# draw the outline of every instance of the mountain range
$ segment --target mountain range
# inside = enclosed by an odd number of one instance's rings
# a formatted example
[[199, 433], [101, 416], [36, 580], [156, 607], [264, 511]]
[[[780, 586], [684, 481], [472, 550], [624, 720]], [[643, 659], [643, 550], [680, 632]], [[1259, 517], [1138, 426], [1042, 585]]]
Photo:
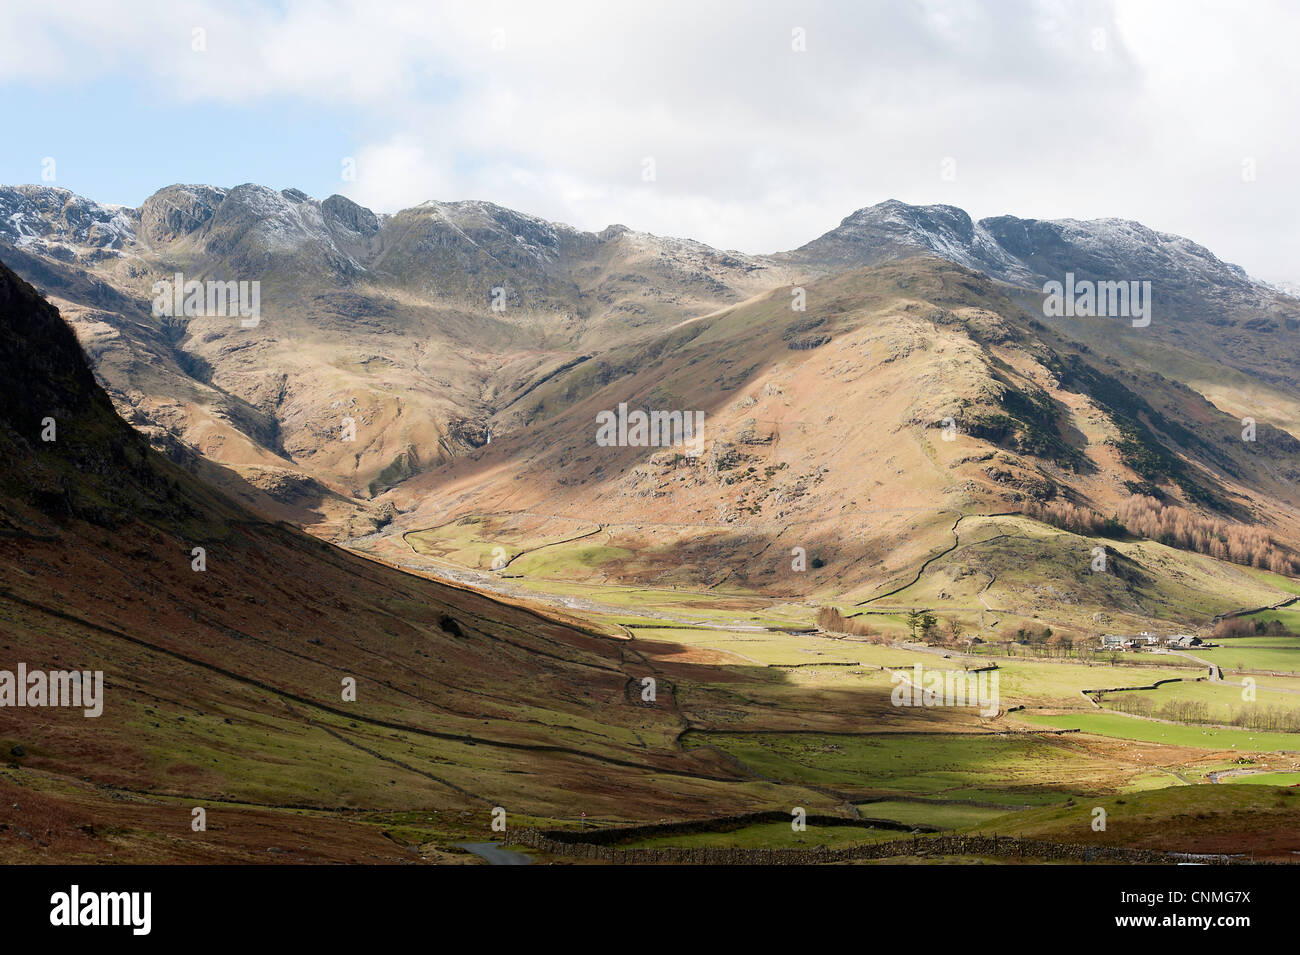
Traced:
[[[683, 753], [673, 743], [684, 723], [674, 703], [654, 709], [628, 703], [643, 673], [674, 674], [655, 665], [653, 648], [630, 654], [622, 637], [529, 605], [506, 604], [350, 554], [255, 513], [166, 459], [116, 415], [65, 322], [28, 284], [0, 265], [0, 612], [5, 672], [98, 672], [104, 675], [100, 714], [57, 706], [1, 707], [0, 856], [7, 862], [362, 862], [461, 861], [443, 852], [392, 841], [394, 811], [438, 806], [415, 815], [442, 831], [482, 834], [492, 809], [568, 814], [571, 792], [582, 792], [587, 812], [686, 813], [697, 798], [722, 799], [746, 809], [762, 807], [764, 785], [752, 786], [710, 752]], [[195, 807], [207, 812], [206, 828], [191, 826]]]
[[[0, 858], [17, 861], [463, 862], [502, 811], [511, 830], [681, 820], [803, 849], [811, 843], [787, 831], [789, 806], [808, 808], [816, 845], [828, 813], [866, 842], [898, 829], [987, 826], [1067, 843], [1095, 840], [1094, 803], [1113, 813], [1107, 844], [1291, 858], [1294, 813], [1270, 786], [1188, 785], [1244, 772], [1293, 778], [1292, 736], [1257, 732], [1293, 711], [1294, 678], [1260, 670], [1263, 706], [1243, 707], [1220, 671], [1176, 654], [1097, 671], [1097, 633], [1209, 631], [1224, 617], [1294, 602], [1300, 565], [1300, 385], [1293, 356], [1300, 302], [1187, 241], [1133, 223], [971, 219], [953, 206], [874, 205], [798, 249], [760, 257], [613, 227], [591, 234], [480, 202], [430, 203], [382, 217], [349, 201], [248, 187], [168, 186], [136, 209], [110, 207], [49, 187], [0, 188], [0, 599], [6, 668], [103, 673], [105, 706], [95, 719], [64, 707], [0, 708]], [[1005, 678], [993, 710], [896, 706], [897, 671], [954, 656]], [[1052, 313], [1043, 285], [1150, 281], [1152, 322]], [[640, 411], [703, 416], [702, 441], [679, 447], [598, 441], [597, 421]], [[175, 282], [258, 282], [255, 314], [157, 307]], [[1215, 664], [1286, 666], [1289, 637], [1232, 647]], [[944, 649], [914, 643], [923, 613], [942, 616]], [[1226, 707], [1211, 727], [1181, 696]], [[1274, 635], [1292, 611], [1266, 611]]]
[[[260, 512], [398, 563], [417, 559], [408, 536], [470, 520], [483, 529], [475, 569], [491, 571], [495, 546], [513, 553], [516, 539], [561, 540], [597, 527], [603, 551], [579, 567], [557, 571], [590, 582], [718, 589], [801, 600], [832, 595], [862, 606], [894, 591], [951, 542], [954, 517], [1010, 512], [1047, 515], [1074, 532], [1139, 501], [1169, 524], [1210, 526], [1198, 548], [1254, 528], [1268, 538], [1243, 558], [1262, 567], [1289, 568], [1300, 539], [1300, 368], [1292, 357], [1300, 329], [1300, 302], [1188, 240], [1126, 220], [973, 219], [956, 207], [888, 202], [856, 211], [827, 233], [792, 251], [756, 256], [614, 226], [590, 233], [483, 202], [432, 202], [380, 216], [339, 195], [318, 201], [293, 188], [176, 186], [159, 190], [136, 209], [103, 205], [50, 186], [0, 187], [0, 258], [47, 295], [73, 327], [119, 412], [168, 456]], [[669, 449], [595, 446], [596, 414], [619, 407], [702, 411], [708, 421], [702, 455], [688, 458]], [[1151, 282], [1151, 324], [1137, 328], [1122, 317], [1067, 317], [1043, 308], [1045, 282]], [[227, 315], [156, 315], [155, 282], [258, 281], [261, 319], [250, 329]], [[1112, 593], [1084, 574], [1068, 586], [1066, 625], [1088, 626], [1102, 615], [1191, 618], [1192, 609], [1151, 600], [1130, 583]], [[802, 575], [782, 572], [794, 547], [816, 555], [816, 566]], [[1052, 603], [1007, 595], [1007, 607], [1030, 619]], [[954, 581], [945, 599], [981, 606]]]

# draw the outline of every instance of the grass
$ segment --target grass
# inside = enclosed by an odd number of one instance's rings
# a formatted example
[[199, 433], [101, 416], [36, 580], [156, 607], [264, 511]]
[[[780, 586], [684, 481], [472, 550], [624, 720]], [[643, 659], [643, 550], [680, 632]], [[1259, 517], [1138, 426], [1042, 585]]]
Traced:
[[1264, 581], [1268, 585], [1291, 594], [1300, 595], [1300, 578], [1293, 578], [1263, 570], [1248, 568], [1248, 572]]
[[1055, 715], [1033, 714], [1019, 716], [1031, 725], [1064, 729], [1076, 729], [1082, 732], [1140, 742], [1181, 746], [1206, 750], [1224, 750], [1234, 748], [1242, 752], [1300, 750], [1300, 734], [1266, 733], [1243, 730], [1178, 725], [1112, 713], [1079, 713]]
[[1136, 690], [1107, 694], [1100, 702], [1104, 705], [1122, 709], [1124, 702], [1136, 698], [1150, 701], [1156, 709], [1148, 715], [1160, 716], [1160, 709], [1171, 701], [1187, 701], [1207, 704], [1209, 721], [1224, 723], [1229, 722], [1245, 708], [1275, 707], [1300, 712], [1300, 694], [1284, 692], [1261, 685], [1256, 686], [1256, 697], [1253, 703], [1243, 700], [1243, 687], [1231, 684], [1216, 684], [1203, 681], [1166, 684], [1153, 690]]
[[940, 658], [918, 652], [812, 634], [788, 634], [779, 632], [726, 631], [709, 629], [676, 629], [642, 628], [632, 625], [628, 627], [638, 639], [673, 642], [686, 646], [734, 654], [740, 662], [752, 662], [767, 666], [793, 666], [822, 663], [829, 664], [859, 663], [872, 668], [889, 665], [908, 665], [919, 662], [926, 666], [935, 666], [943, 662]]
[[1031, 736], [948, 734], [900, 734], [860, 737], [831, 734], [772, 735], [762, 734], [736, 736], [701, 733], [688, 736], [690, 746], [711, 745], [726, 751], [762, 775], [780, 780], [849, 791], [874, 791], [881, 794], [914, 794], [963, 798], [972, 790], [997, 794], [997, 801], [1010, 802], [1007, 793], [1026, 792], [1061, 799], [1082, 786], [1110, 787], [1124, 774], [1124, 770]]
[[1300, 772], [1266, 772], [1262, 773], [1252, 773], [1220, 777], [1220, 783], [1244, 784], [1278, 786], [1300, 786]]
[[[1099, 845], [1125, 845], [1172, 851], [1251, 855], [1290, 860], [1292, 851], [1300, 849], [1300, 838], [1295, 823], [1300, 807], [1300, 792], [1263, 785], [1249, 786], [1193, 785], [1098, 796], [1008, 815], [972, 828], [973, 832]], [[1105, 811], [1105, 830], [1094, 830], [1092, 825], [1097, 808]]]
[[863, 817], [887, 819], [904, 823], [930, 825], [945, 829], [961, 828], [977, 824], [1007, 814], [1010, 810], [1004, 808], [948, 803], [884, 800], [876, 802], [864, 803], [857, 806], [859, 812]]
[[812, 626], [816, 610], [810, 606], [773, 601], [748, 595], [705, 593], [685, 589], [655, 588], [543, 580], [526, 577], [518, 582], [524, 589], [543, 595], [581, 598], [613, 608], [635, 611], [640, 615], [604, 615], [629, 626], [653, 623], [718, 624], [754, 627], [799, 628]]
[[571, 544], [557, 545], [523, 556], [510, 565], [511, 571], [535, 577], [542, 577], [550, 579], [581, 578], [589, 577], [593, 571], [607, 564], [632, 560], [635, 556], [635, 552], [626, 548], [582, 542], [576, 542]]
[[1147, 685], [1159, 680], [1186, 678], [1189, 674], [1186, 669], [1163, 668], [1156, 665], [1088, 665], [1046, 662], [1021, 658], [998, 658], [1000, 693], [1005, 704], [1046, 705], [1067, 701], [1071, 705], [1085, 702], [1080, 695], [1081, 691], [1108, 687]]
[[1287, 638], [1273, 637], [1271, 646], [1240, 646], [1237, 642], [1214, 649], [1194, 651], [1194, 655], [1215, 663], [1226, 670], [1260, 670], [1290, 673], [1300, 673], [1300, 641], [1296, 641], [1295, 649], [1283, 643]]
[[[1246, 619], [1268, 621], [1280, 621], [1293, 633], [1300, 633], [1300, 611], [1292, 607], [1261, 611], [1248, 615]], [[1285, 636], [1272, 636], [1273, 641], [1284, 643], [1289, 639]], [[1300, 647], [1300, 638], [1291, 637], [1298, 647]], [[1235, 639], [1230, 643], [1237, 643]]]
[[795, 832], [789, 822], [773, 822], [752, 825], [726, 832], [705, 832], [656, 836], [625, 844], [627, 848], [680, 847], [712, 847], [806, 849], [822, 846], [835, 847], [857, 845], [908, 837], [906, 832], [889, 829], [879, 829], [868, 826], [831, 826], [819, 827], [810, 821], [805, 831]]
[[[1287, 578], [1270, 579], [1235, 565], [1147, 540], [1120, 541], [1077, 535], [1021, 516], [972, 516], [960, 522], [958, 547], [930, 564], [917, 582], [869, 607], [876, 609], [903, 606], [926, 606], [943, 616], [946, 601], [957, 607], [978, 608], [982, 596], [1002, 620], [997, 633], [1013, 632], [1017, 621], [1040, 624], [1045, 620], [1088, 633], [1096, 632], [1091, 610], [1129, 607], [1134, 627], [1147, 618], [1203, 619], [1242, 608], [1277, 603], [1294, 583]], [[1095, 574], [1080, 556], [1103, 544], [1118, 552], [1137, 573], [1128, 581], [1114, 574]], [[1068, 591], [1075, 598], [1067, 604], [1042, 592], [1041, 583], [1046, 578], [1056, 582], [1056, 589]], [[970, 621], [978, 615], [961, 611], [957, 615]], [[1128, 627], [1128, 621], [1115, 621], [1111, 626]], [[1073, 607], [1089, 613], [1070, 613]]]

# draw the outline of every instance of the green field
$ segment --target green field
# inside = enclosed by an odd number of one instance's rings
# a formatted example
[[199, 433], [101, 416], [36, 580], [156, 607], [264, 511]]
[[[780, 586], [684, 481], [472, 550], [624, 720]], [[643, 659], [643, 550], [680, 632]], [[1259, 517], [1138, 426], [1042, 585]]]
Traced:
[[[1148, 626], [1170, 608], [1208, 618], [1229, 608], [1275, 602], [1300, 583], [1144, 541], [1108, 542], [1151, 574], [1129, 591], [1121, 579], [1080, 576], [1075, 552], [1090, 540], [1021, 518], [972, 518], [962, 523], [958, 549], [932, 564], [917, 582], [878, 604], [857, 605], [849, 594], [833, 595], [847, 615], [862, 611], [877, 635], [869, 640], [778, 629], [811, 625], [822, 601], [764, 597], [737, 587], [701, 590], [688, 561], [675, 570], [660, 559], [675, 545], [635, 538], [644, 528], [609, 529], [572, 541], [580, 525], [486, 518], [461, 521], [408, 537], [425, 555], [483, 570], [490, 543], [518, 556], [510, 566], [510, 587], [568, 603], [571, 609], [605, 625], [606, 633], [632, 635], [630, 650], [666, 675], [673, 703], [688, 727], [677, 740], [686, 752], [754, 778], [774, 792], [790, 787], [806, 794], [790, 804], [826, 811], [836, 798], [855, 804], [861, 817], [955, 831], [991, 830], [1005, 834], [1088, 819], [1081, 808], [1105, 801], [1126, 821], [1140, 796], [1143, 825], [1127, 835], [1163, 839], [1168, 791], [1268, 790], [1300, 780], [1286, 760], [1271, 764], [1251, 754], [1300, 750], [1300, 732], [1269, 732], [1134, 717], [1091, 708], [1084, 692], [1177, 680], [1154, 690], [1120, 690], [1104, 695], [1105, 708], [1140, 699], [1157, 716], [1168, 706], [1205, 706], [1186, 717], [1226, 723], [1248, 706], [1300, 712], [1300, 677], [1259, 677], [1254, 703], [1242, 701], [1240, 685], [1204, 682], [1205, 667], [1185, 658], [1152, 653], [1097, 656], [1082, 652], [1040, 655], [1028, 647], [982, 646], [977, 656], [953, 649], [922, 652], [888, 643], [908, 637], [902, 607], [932, 606], [940, 620], [997, 640], [1051, 621], [1081, 648], [1094, 646], [1096, 625], [1047, 615], [1055, 611], [1031, 586], [1045, 561], [1068, 587], [1144, 611], [1151, 616], [1112, 619], [1112, 630]], [[892, 671], [961, 669], [995, 663], [1002, 716], [982, 719], [974, 709], [896, 707], [890, 697]], [[628, 846], [809, 848], [861, 844], [906, 836], [898, 830], [814, 825], [799, 834], [780, 821], [715, 832], [648, 836]], [[1300, 673], [1300, 639], [1261, 636], [1234, 640], [1227, 647], [1192, 652], [1222, 666]], [[1300, 629], [1300, 610], [1257, 613]], [[1227, 812], [1252, 812], [1244, 801], [1219, 796]], [[989, 606], [986, 614], [942, 609], [948, 606]], [[1267, 772], [1225, 775], [1255, 763]], [[1082, 731], [1062, 735], [1030, 732], [1026, 728]], [[596, 726], [573, 726], [565, 731], [597, 732]]]
[[1135, 773], [1110, 763], [1098, 761], [1035, 736], [946, 733], [898, 733], [856, 737], [839, 734], [716, 734], [691, 732], [683, 740], [684, 746], [716, 746], [766, 777], [794, 783], [879, 794], [915, 794], [1016, 804], [1062, 799], [1076, 791], [1119, 788]]
[[[928, 565], [919, 580], [869, 606], [878, 610], [921, 605], [942, 613], [946, 594], [954, 606], [979, 607], [982, 597], [1000, 618], [997, 636], [1012, 635], [1020, 624], [1034, 625], [1050, 618], [1055, 629], [1068, 627], [1095, 643], [1095, 626], [1089, 616], [1070, 614], [1071, 607], [1034, 596], [1038, 583], [1045, 578], [1063, 582], [1076, 594], [1086, 594], [1085, 602], [1104, 607], [1137, 606], [1141, 608], [1130, 624], [1116, 619], [1110, 626], [1143, 628], [1150, 618], [1210, 620], [1216, 614], [1279, 602], [1296, 584], [1284, 578], [1252, 572], [1247, 568], [1148, 540], [1112, 540], [1072, 534], [1022, 516], [971, 516], [960, 524], [958, 547]], [[1147, 572], [1142, 578], [1127, 583], [1111, 575], [1092, 575], [1076, 556], [1103, 543]], [[967, 624], [978, 618], [978, 611], [956, 612]]]
[[1021, 658], [1000, 658], [995, 661], [999, 668], [999, 688], [1004, 704], [1046, 705], [1085, 702], [1080, 695], [1082, 691], [1109, 687], [1140, 686], [1167, 679], [1185, 679], [1191, 675], [1187, 669], [1164, 666], [1119, 665], [1055, 663]]
[[1300, 772], [1263, 772], [1220, 777], [1220, 783], [1264, 785], [1277, 786], [1300, 786]]
[[[1215, 723], [1232, 723], [1235, 717], [1245, 712], [1267, 709], [1292, 711], [1296, 720], [1300, 722], [1300, 694], [1271, 688], [1266, 684], [1256, 684], [1253, 702], [1243, 699], [1243, 688], [1230, 677], [1228, 683], [1193, 682], [1187, 681], [1163, 685], [1153, 690], [1134, 690], [1105, 694], [1100, 702], [1104, 707], [1122, 710], [1126, 713], [1192, 722], [1187, 716], [1169, 709], [1169, 704], [1176, 701], [1204, 704], [1206, 712], [1198, 722]], [[1284, 722], [1250, 724], [1285, 731], [1293, 730], [1298, 727]], [[1137, 703], [1150, 709], [1133, 710], [1129, 707]]]
[[[1279, 621], [1283, 624], [1293, 633], [1300, 633], [1300, 610], [1293, 605], [1292, 607], [1263, 611], [1249, 615], [1246, 619], [1268, 621]], [[1284, 637], [1273, 637], [1272, 639], [1278, 642], [1285, 643], [1289, 641]], [[1300, 638], [1293, 637], [1290, 639], [1300, 646]], [[1231, 643], [1236, 644], [1238, 640], [1232, 640]]]
[[864, 844], [909, 837], [906, 831], [873, 828], [868, 826], [818, 826], [810, 820], [805, 831], [795, 832], [789, 822], [760, 823], [725, 832], [705, 832], [654, 836], [625, 844], [626, 848], [683, 847], [712, 847], [806, 849], [820, 846], [835, 847]]
[[857, 805], [861, 817], [886, 819], [911, 824], [923, 824], [945, 829], [955, 829], [978, 824], [1014, 811], [1004, 808], [955, 803], [942, 803], [917, 801], [885, 800]]
[[1218, 648], [1193, 651], [1195, 655], [1217, 664], [1225, 670], [1262, 670], [1289, 673], [1300, 673], [1300, 639], [1290, 643], [1287, 638], [1273, 637], [1269, 638], [1251, 638], [1249, 643], [1235, 640]]
[[1177, 725], [1110, 713], [1081, 713], [1056, 715], [1021, 715], [1022, 719], [1034, 725], [1062, 729], [1077, 729], [1086, 733], [1150, 743], [1165, 744], [1212, 750], [1237, 749], [1244, 752], [1257, 751], [1283, 751], [1300, 750], [1300, 734], [1261, 733], [1244, 730]]
[[1300, 595], [1300, 579], [1286, 577], [1276, 573], [1250, 568], [1249, 572], [1271, 586], [1288, 593]]

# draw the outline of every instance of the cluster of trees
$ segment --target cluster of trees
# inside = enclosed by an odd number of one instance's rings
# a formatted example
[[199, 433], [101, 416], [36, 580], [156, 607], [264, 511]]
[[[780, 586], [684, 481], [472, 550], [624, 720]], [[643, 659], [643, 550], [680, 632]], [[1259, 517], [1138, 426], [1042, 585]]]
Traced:
[[1217, 558], [1289, 575], [1297, 574], [1297, 564], [1263, 529], [1199, 516], [1184, 507], [1164, 504], [1150, 496], [1136, 495], [1122, 502], [1113, 516], [1107, 518], [1090, 509], [1064, 501], [1029, 504], [1025, 510], [1026, 515], [1069, 531], [1089, 535], [1116, 536], [1126, 533]]
[[956, 646], [962, 642], [964, 636], [961, 622], [955, 617], [942, 621], [929, 611], [912, 610], [907, 613], [906, 621], [913, 640], [920, 638], [924, 643], [948, 646]]
[[1114, 517], [1106, 518], [1089, 508], [1077, 506], [1070, 502], [1062, 500], [1045, 503], [1030, 501], [1025, 508], [1026, 515], [1035, 519], [1062, 529], [1085, 535], [1118, 537], [1126, 534], [1128, 530]]
[[1176, 699], [1168, 700], [1158, 707], [1156, 700], [1145, 691], [1127, 691], [1110, 694], [1097, 694], [1098, 703], [1119, 711], [1141, 716], [1158, 718], [1181, 723], [1205, 723], [1210, 721], [1208, 704], [1202, 701], [1180, 700]]
[[1018, 643], [1031, 646], [1046, 646], [1052, 642], [1055, 634], [1051, 627], [1045, 626], [1040, 629], [1029, 626], [1021, 626], [1016, 632]]
[[820, 607], [817, 613], [816, 620], [818, 626], [825, 631], [861, 636], [874, 636], [875, 632], [866, 622], [859, 618], [849, 618], [842, 614], [836, 607]]
[[1163, 505], [1152, 497], [1135, 496], [1122, 503], [1117, 514], [1118, 520], [1131, 532], [1169, 545], [1207, 554], [1218, 558], [1286, 574], [1295, 573], [1292, 561], [1276, 547], [1269, 534], [1264, 529], [1200, 517], [1182, 507]]
[[1227, 639], [1265, 635], [1289, 636], [1294, 635], [1281, 620], [1255, 620], [1239, 617], [1220, 620], [1215, 626], [1212, 632], [1213, 638]]
[[[929, 611], [914, 610], [907, 612], [905, 619], [913, 641], [918, 639], [927, 644], [956, 647], [962, 644], [966, 636], [960, 621], [956, 616], [941, 620]], [[1046, 649], [1056, 652], [1067, 652], [1074, 648], [1074, 637], [1056, 633], [1049, 627], [1035, 628], [1031, 626], [1020, 628], [1016, 633], [1016, 643], [1038, 649]]]
[[1008, 656], [1022, 655], [1043, 658], [1077, 659], [1091, 661], [1101, 652], [1091, 640], [1083, 639], [1069, 633], [1055, 631], [1049, 626], [1038, 628], [1030, 626], [1019, 628], [1015, 633], [1014, 641], [1003, 646]]
[[930, 642], [935, 638], [938, 627], [938, 620], [932, 613], [913, 609], [906, 614], [906, 622], [913, 640], [918, 639], [918, 634], [923, 642]]
[[1154, 717], [1184, 724], [1218, 724], [1231, 725], [1256, 731], [1281, 732], [1300, 732], [1300, 710], [1277, 705], [1263, 705], [1253, 704], [1242, 706], [1225, 719], [1214, 718], [1206, 702], [1186, 700], [1168, 700], [1157, 708], [1156, 701], [1143, 691], [1114, 693], [1106, 697], [1104, 704], [1114, 709], [1140, 716]]
[[[965, 635], [959, 619], [955, 617], [940, 619], [929, 611], [913, 610], [907, 613], [905, 618], [912, 639], [933, 645], [957, 647], [963, 643]], [[1037, 627], [1024, 625], [1015, 632], [1015, 644], [1029, 648], [1038, 656], [1069, 656], [1075, 649], [1075, 637], [1069, 634], [1055, 632], [1050, 626]]]
[[1263, 705], [1254, 704], [1245, 706], [1238, 710], [1231, 720], [1230, 724], [1257, 731], [1290, 732], [1300, 731], [1300, 712], [1278, 705]]
[[1172, 722], [1189, 723], [1205, 723], [1210, 722], [1210, 712], [1208, 703], [1201, 701], [1171, 699], [1164, 703], [1158, 710], [1159, 717]]

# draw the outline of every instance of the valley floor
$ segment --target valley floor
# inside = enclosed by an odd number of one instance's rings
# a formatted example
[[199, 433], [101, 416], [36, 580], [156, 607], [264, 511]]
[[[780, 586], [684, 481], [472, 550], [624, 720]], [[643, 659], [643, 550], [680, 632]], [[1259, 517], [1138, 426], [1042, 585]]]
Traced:
[[[875, 607], [868, 636], [817, 628], [817, 601], [544, 576], [521, 560], [493, 574], [390, 536], [355, 543], [371, 560], [332, 551], [337, 579], [295, 583], [277, 530], [235, 527], [223, 549], [244, 554], [235, 575], [204, 580], [219, 619], [191, 618], [153, 608], [185, 606], [190, 580], [160, 569], [155, 578], [62, 592], [58, 610], [41, 603], [55, 569], [72, 580], [104, 579], [104, 568], [66, 564], [67, 547], [10, 542], [37, 573], [0, 592], [0, 616], [28, 660], [94, 656], [118, 686], [114, 711], [86, 738], [58, 713], [18, 722], [1, 710], [0, 827], [0, 861], [313, 862], [497, 864], [522, 853], [541, 861], [601, 861], [542, 840], [519, 844], [527, 830], [569, 834], [668, 823], [603, 837], [626, 849], [844, 849], [902, 838], [1013, 836], [1054, 847], [1055, 861], [1071, 861], [1065, 845], [1290, 862], [1300, 851], [1300, 676], [1300, 644], [1278, 638], [1207, 651], [1215, 660], [1176, 654], [1063, 655], [1016, 645], [956, 649], [913, 641], [903, 619], [909, 590], [932, 586], [926, 573]], [[252, 581], [271, 569], [294, 613], [223, 603], [225, 593], [260, 593]], [[1049, 857], [954, 851], [948, 842], [895, 861], [1054, 861]], [[943, 698], [944, 685], [995, 679], [990, 706]], [[331, 635], [355, 627], [355, 643], [335, 648], [304, 621], [332, 605]], [[354, 670], [360, 652], [363, 706], [337, 703], [337, 674]], [[1271, 724], [1243, 722], [1243, 682], [1249, 678]], [[206, 829], [189, 825], [196, 807], [206, 811]], [[516, 607], [479, 595], [478, 589], [509, 597]]]

